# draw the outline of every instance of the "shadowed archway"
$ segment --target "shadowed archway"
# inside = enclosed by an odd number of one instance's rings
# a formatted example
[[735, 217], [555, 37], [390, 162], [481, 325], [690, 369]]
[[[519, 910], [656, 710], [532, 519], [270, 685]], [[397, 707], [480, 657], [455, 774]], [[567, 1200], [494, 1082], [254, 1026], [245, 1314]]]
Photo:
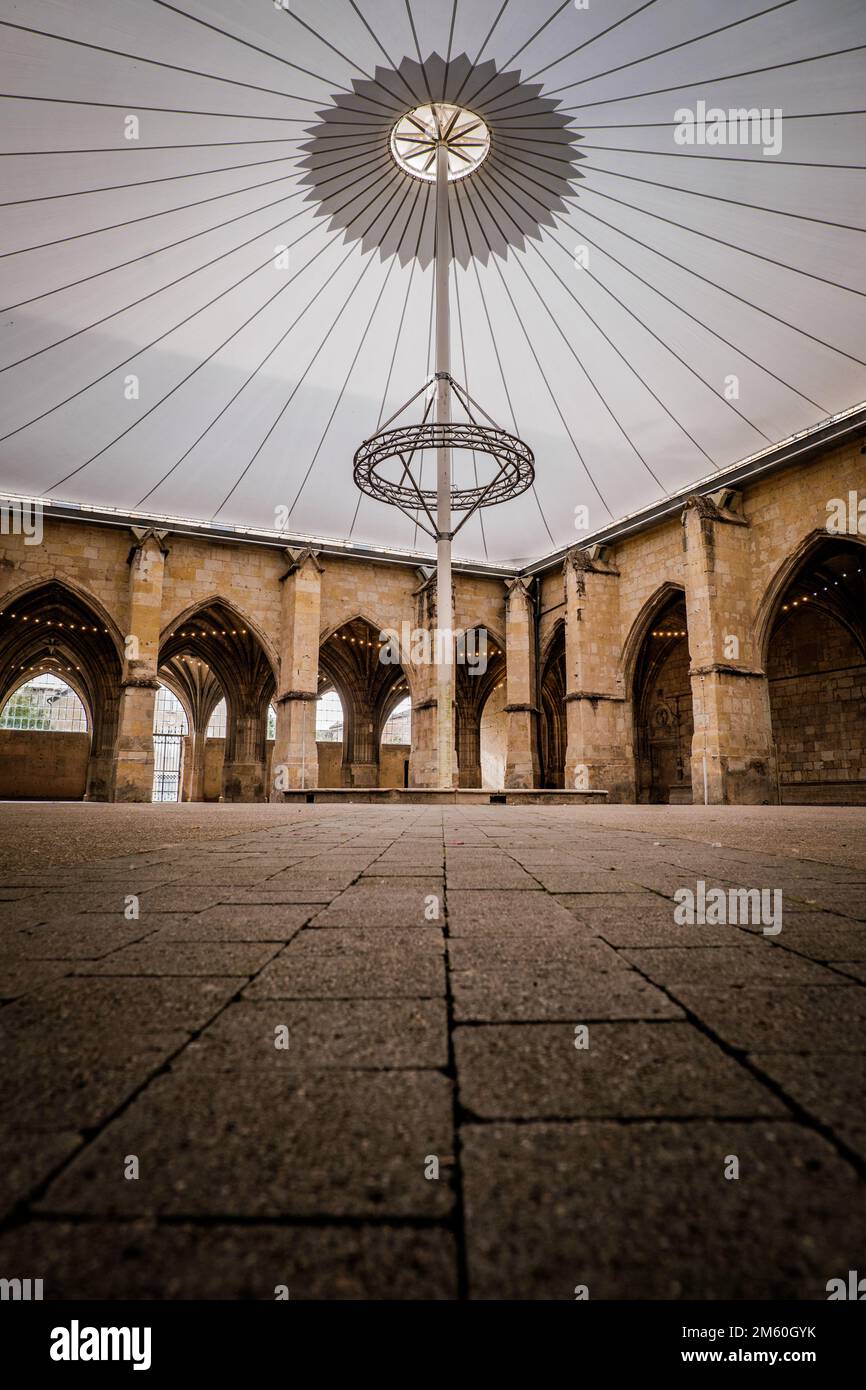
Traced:
[[22, 682], [38, 673], [54, 672], [77, 692], [87, 710], [91, 737], [85, 799], [107, 800], [111, 797], [112, 765], [117, 729], [121, 676], [120, 633], [98, 604], [58, 579], [33, 586], [8, 599], [0, 615], [0, 707]]
[[691, 754], [693, 731], [692, 695], [689, 672], [689, 650], [685, 597], [679, 590], [670, 590], [661, 596], [654, 613], [649, 619], [634, 662], [633, 695], [636, 778], [636, 800], [643, 803], [690, 804], [692, 799]]
[[359, 616], [343, 624], [323, 641], [319, 655], [319, 694], [332, 688], [339, 694], [344, 713], [342, 757], [340, 775], [342, 785], [376, 787], [379, 781], [381, 731], [392, 710], [408, 694], [408, 680], [402, 665], [380, 660], [383, 645], [379, 637], [380, 630], [364, 618]]
[[765, 665], [769, 689], [771, 722], [778, 769], [780, 799], [786, 803], [829, 804], [866, 802], [866, 545], [853, 537], [816, 537], [778, 595], [767, 622]]
[[[227, 801], [261, 801], [267, 798], [267, 713], [276, 688], [275, 675], [260, 638], [230, 604], [217, 599], [184, 614], [164, 632], [159, 658], [160, 674], [176, 681], [189, 697], [195, 723], [195, 737], [204, 743], [208, 721], [221, 696], [225, 697], [227, 712], [221, 797]], [[203, 775], [203, 750], [194, 757], [200, 780]]]

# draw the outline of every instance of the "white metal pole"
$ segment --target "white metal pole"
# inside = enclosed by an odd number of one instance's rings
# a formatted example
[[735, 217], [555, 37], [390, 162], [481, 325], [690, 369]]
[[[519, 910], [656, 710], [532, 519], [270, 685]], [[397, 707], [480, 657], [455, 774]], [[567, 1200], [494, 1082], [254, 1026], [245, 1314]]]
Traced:
[[[437, 638], [435, 653], [437, 682], [437, 759], [439, 788], [450, 790], [453, 785], [453, 692], [454, 670], [452, 639], [451, 506], [451, 465], [450, 448], [438, 448], [437, 453]], [[450, 236], [448, 209], [448, 152], [446, 144], [440, 140], [436, 153], [436, 423], [451, 423], [450, 381], [443, 373], [450, 374], [450, 306], [449, 302]]]

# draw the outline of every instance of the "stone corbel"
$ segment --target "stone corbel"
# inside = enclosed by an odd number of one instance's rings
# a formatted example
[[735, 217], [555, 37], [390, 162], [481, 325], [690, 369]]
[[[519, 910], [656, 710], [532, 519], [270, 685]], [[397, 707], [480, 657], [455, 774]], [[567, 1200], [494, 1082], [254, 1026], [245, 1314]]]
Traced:
[[134, 557], [144, 546], [148, 540], [153, 539], [157, 544], [163, 556], [167, 557], [169, 549], [164, 540], [169, 534], [169, 530], [146, 527], [131, 526], [130, 530], [135, 539], [135, 544], [131, 547], [127, 557], [127, 563], [131, 564]]
[[684, 501], [681, 520], [684, 526], [688, 510], [694, 510], [702, 521], [710, 521], [744, 526], [748, 524], [742, 512], [742, 494], [739, 490], [731, 488], [721, 488], [712, 493], [700, 494], [690, 494]]
[[294, 550], [285, 547], [284, 556], [288, 564], [288, 568], [280, 578], [280, 582], [283, 582], [299, 570], [308, 562], [312, 563], [319, 573], [324, 573], [324, 567], [318, 559], [320, 552], [309, 547], [298, 550]]
[[569, 567], [579, 575], [589, 572], [600, 573], [618, 576], [619, 572], [616, 568], [612, 548], [602, 543], [596, 543], [585, 547], [575, 546], [567, 551], [563, 563], [564, 573]]
[[417, 567], [415, 572], [419, 582], [419, 586], [411, 592], [416, 598], [427, 590], [435, 592], [436, 586], [436, 570], [428, 567]]
[[504, 581], [506, 592], [505, 602], [507, 610], [515, 598], [520, 597], [528, 604], [532, 604], [532, 590], [535, 584], [535, 577], [526, 578], [519, 576]]
[[575, 546], [567, 551], [563, 563], [563, 576], [565, 580], [569, 569], [575, 574], [577, 594], [582, 597], [586, 593], [585, 578], [586, 573], [604, 574], [613, 577], [619, 577], [619, 572], [615, 566], [612, 548], [599, 542], [585, 547]]

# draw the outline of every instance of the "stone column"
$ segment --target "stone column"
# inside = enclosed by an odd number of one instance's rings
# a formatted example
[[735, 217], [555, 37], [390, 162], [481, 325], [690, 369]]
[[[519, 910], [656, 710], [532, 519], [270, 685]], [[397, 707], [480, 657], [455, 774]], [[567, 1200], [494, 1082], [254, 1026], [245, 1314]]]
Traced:
[[246, 698], [236, 710], [229, 706], [222, 780], [222, 799], [227, 802], [259, 802], [269, 799], [266, 784], [266, 733], [267, 707]]
[[162, 591], [167, 548], [164, 543], [167, 532], [133, 527], [135, 543], [129, 554], [129, 604], [118, 718], [118, 729], [112, 768], [112, 800], [124, 802], [151, 802], [154, 770], [153, 724], [161, 625]]
[[755, 649], [751, 618], [750, 531], [741, 509], [741, 495], [733, 489], [723, 489], [709, 496], [688, 497], [682, 516], [685, 553], [684, 568], [694, 720], [692, 751], [693, 804], [768, 804], [777, 801], [777, 771], [773, 745], [768, 684]]
[[206, 745], [206, 727], [197, 729], [194, 734], [192, 757], [192, 774], [190, 786], [190, 800], [194, 802], [200, 802], [204, 800], [205, 765]]
[[506, 582], [506, 609], [505, 630], [506, 652], [506, 758], [504, 784], [506, 788], [531, 789], [538, 785], [540, 772], [537, 735], [538, 708], [536, 702], [537, 695], [534, 605], [531, 590], [534, 581], [517, 578]]
[[283, 578], [280, 644], [280, 677], [276, 701], [277, 721], [271, 768], [270, 799], [279, 802], [283, 790], [315, 788], [318, 784], [318, 764], [315, 731], [315, 706], [318, 690], [319, 644], [321, 617], [321, 578], [323, 571], [316, 552], [307, 548], [299, 552], [286, 551], [289, 566]]
[[[439, 786], [437, 743], [438, 694], [435, 665], [432, 659], [434, 655], [438, 617], [435, 572], [419, 571], [421, 585], [415, 592], [416, 603], [415, 630], [409, 656], [415, 671], [413, 698], [409, 781], [411, 787], [434, 788]], [[459, 764], [455, 745], [452, 771], [456, 786], [459, 779]], [[442, 625], [454, 630], [453, 611], [448, 621], [442, 620]], [[452, 705], [452, 731], [454, 726], [454, 713]]]
[[379, 752], [376, 740], [376, 723], [375, 714], [366, 695], [353, 688], [351, 698], [351, 710], [346, 711], [348, 727], [344, 758], [341, 771], [344, 784], [348, 786], [367, 787], [377, 787], [379, 780]]
[[621, 629], [619, 605], [619, 576], [607, 547], [596, 545], [585, 549], [577, 547], [568, 552], [564, 565], [566, 612], [565, 628], [567, 745], [564, 783], [567, 790], [607, 790], [609, 802], [633, 802], [636, 794], [631, 705], [623, 688], [620, 666]]
[[457, 744], [459, 763], [459, 787], [464, 788], [480, 788], [482, 783], [480, 723], [479, 712], [475, 703], [467, 698], [463, 702], [458, 712], [457, 725]]

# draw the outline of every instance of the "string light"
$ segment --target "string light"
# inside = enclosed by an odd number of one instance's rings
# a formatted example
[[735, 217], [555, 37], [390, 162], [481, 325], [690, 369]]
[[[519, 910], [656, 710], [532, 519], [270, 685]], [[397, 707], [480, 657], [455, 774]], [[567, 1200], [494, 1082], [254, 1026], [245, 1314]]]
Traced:
[[[782, 605], [781, 612], [788, 612], [792, 608], [809, 601], [809, 595], [801, 595], [798, 599], [792, 600], [788, 603]], [[822, 586], [819, 590], [812, 591], [811, 598], [818, 598], [821, 593], [828, 593], [832, 587], [839, 587], [839, 580], [837, 579], [830, 584]], [[841, 578], [846, 581], [849, 577], [848, 572], [843, 572]], [[855, 573], [858, 575], [862, 575], [862, 567], [858, 567]]]

